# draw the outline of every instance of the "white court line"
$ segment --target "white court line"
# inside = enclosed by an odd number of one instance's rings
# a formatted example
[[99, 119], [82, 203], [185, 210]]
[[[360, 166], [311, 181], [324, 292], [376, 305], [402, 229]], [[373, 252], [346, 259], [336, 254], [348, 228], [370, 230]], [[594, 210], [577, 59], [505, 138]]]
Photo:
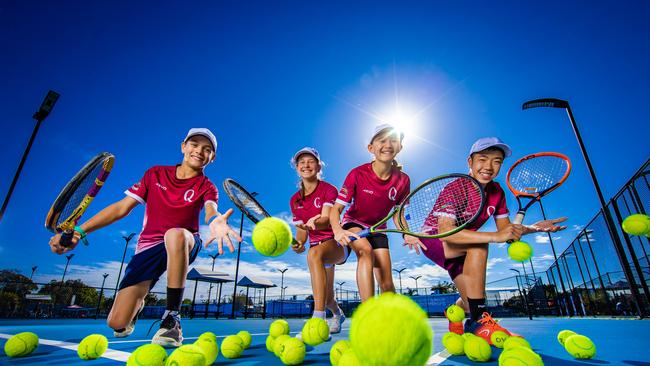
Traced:
[[[62, 341], [51, 340], [39, 338], [39, 344], [58, 347], [65, 349], [71, 350], [76, 352], [78, 347], [78, 343], [74, 343]], [[116, 350], [108, 349], [101, 357], [113, 360], [125, 362], [127, 361], [130, 354], [129, 352], [118, 351]], [[14, 335], [8, 334], [0, 333], [0, 338], [9, 339]]]
[[446, 359], [452, 355], [445, 350], [444, 350], [431, 356], [428, 360], [426, 365], [429, 366], [435, 366], [440, 364], [446, 360], [448, 360]]

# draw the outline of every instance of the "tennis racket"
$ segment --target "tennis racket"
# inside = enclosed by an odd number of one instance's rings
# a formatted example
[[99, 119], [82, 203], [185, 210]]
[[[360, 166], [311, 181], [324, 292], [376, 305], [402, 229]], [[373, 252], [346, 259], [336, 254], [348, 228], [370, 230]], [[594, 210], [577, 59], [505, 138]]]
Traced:
[[[405, 234], [422, 238], [442, 238], [458, 232], [474, 221], [479, 215], [485, 204], [485, 198], [482, 187], [476, 179], [464, 174], [447, 174], [430, 179], [421, 184], [416, 188], [395, 208], [383, 219], [371, 227], [356, 233], [359, 237], [365, 237], [373, 233], [383, 233], [392, 232]], [[388, 228], [378, 229], [396, 214], [398, 214], [399, 227], [392, 229]], [[352, 236], [350, 239], [355, 240]]]
[[[47, 215], [45, 225], [47, 229], [54, 233], [62, 233], [60, 240], [60, 245], [66, 247], [71, 245], [75, 227], [77, 223], [104, 184], [113, 167], [115, 157], [109, 153], [105, 152], [99, 154], [90, 160], [65, 186], [53, 203]], [[88, 244], [85, 240], [83, 244]]]
[[[571, 168], [571, 163], [568, 157], [560, 153], [552, 152], [542, 152], [534, 154], [528, 155], [518, 160], [509, 170], [507, 174], [507, 184], [510, 190], [516, 197], [518, 204], [518, 211], [513, 222], [514, 224], [522, 224], [527, 209], [533, 204], [560, 186], [568, 178]], [[522, 199], [530, 200], [525, 204], [522, 203]]]

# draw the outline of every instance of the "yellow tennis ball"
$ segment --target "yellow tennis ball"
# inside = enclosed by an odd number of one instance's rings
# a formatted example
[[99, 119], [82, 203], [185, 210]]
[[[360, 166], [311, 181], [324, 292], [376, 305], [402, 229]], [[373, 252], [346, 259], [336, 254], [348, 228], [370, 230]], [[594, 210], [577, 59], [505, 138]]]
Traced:
[[542, 358], [537, 354], [530, 349], [529, 348], [517, 346], [503, 351], [499, 357], [498, 362], [499, 366], [544, 366]]
[[194, 343], [194, 345], [200, 348], [203, 352], [205, 357], [206, 365], [212, 365], [218, 357], [219, 351], [219, 347], [216, 338], [217, 337], [212, 334], [200, 336]]
[[[427, 315], [418, 304], [408, 297], [392, 293], [385, 293], [379, 296], [371, 298], [361, 304], [354, 313], [350, 331], [350, 340], [355, 353], [364, 365], [421, 366], [426, 363], [432, 352], [433, 332], [429, 324]], [[338, 365], [341, 366], [344, 354]]]
[[465, 319], [465, 313], [464, 309], [459, 306], [454, 304], [450, 306], [446, 309], [445, 314], [449, 321], [454, 322], [460, 322]]
[[164, 366], [168, 356], [166, 351], [162, 346], [155, 344], [147, 344], [139, 347], [130, 355], [127, 361], [127, 366]]
[[283, 342], [283, 344], [280, 359], [284, 365], [298, 365], [302, 364], [305, 358], [306, 350], [305, 344], [301, 341], [299, 339], [290, 337], [289, 339]]
[[504, 342], [510, 337], [506, 332], [500, 331], [495, 331], [491, 336], [490, 340], [495, 347], [499, 348], [503, 348], [504, 346]]
[[273, 346], [273, 353], [274, 353], [276, 357], [280, 357], [282, 351], [283, 343], [287, 340], [291, 339], [291, 336], [287, 335], [281, 335], [275, 339]]
[[522, 241], [516, 241], [509, 244], [507, 251], [510, 258], [515, 261], [519, 262], [523, 262], [529, 259], [533, 254], [533, 250], [531, 246], [527, 243]]
[[216, 341], [217, 339], [216, 335], [212, 332], [210, 332], [209, 331], [201, 334], [198, 339], [204, 338], [208, 338], [213, 340]]
[[594, 343], [588, 337], [581, 335], [576, 334], [568, 337], [565, 341], [564, 346], [568, 353], [572, 355], [575, 359], [589, 359], [593, 357], [596, 353], [596, 347]]
[[225, 358], [232, 359], [239, 357], [243, 351], [244, 347], [244, 342], [239, 336], [235, 335], [229, 335], [222, 341], [221, 346], [221, 352]]
[[253, 230], [252, 237], [253, 245], [261, 255], [275, 257], [285, 253], [292, 241], [292, 234], [289, 225], [279, 218], [269, 217], [258, 222]]
[[453, 332], [449, 332], [444, 335], [442, 339], [442, 343], [445, 348], [450, 354], [455, 355], [464, 355], [464, 350], [465, 338]]
[[273, 352], [274, 348], [273, 350], [275, 339], [276, 338], [270, 335], [266, 338], [266, 340], [265, 344], [266, 344], [267, 351], [272, 352]]
[[247, 331], [243, 330], [237, 333], [237, 335], [243, 340], [244, 344], [244, 349], [246, 349], [250, 347], [252, 341], [252, 337], [250, 333]]
[[308, 320], [304, 325], [302, 331], [302, 340], [307, 344], [311, 346], [316, 346], [321, 344], [328, 340], [330, 335], [328, 323], [324, 319], [315, 317]]
[[489, 360], [492, 354], [491, 348], [487, 341], [480, 337], [468, 337], [465, 341], [464, 346], [464, 350], [465, 354], [471, 361], [478, 362], [485, 362]]
[[362, 366], [362, 364], [353, 348], [349, 348], [344, 352], [339, 360], [338, 366]]
[[106, 337], [100, 334], [91, 334], [83, 339], [78, 346], [77, 352], [79, 357], [84, 360], [91, 360], [96, 359], [102, 356], [108, 347], [108, 341]]
[[340, 359], [342, 355], [347, 349], [351, 348], [351, 343], [347, 340], [339, 340], [333, 345], [330, 351], [330, 361], [333, 366], [338, 366], [339, 362]]
[[15, 335], [8, 339], [4, 346], [4, 350], [8, 357], [21, 357], [26, 356], [32, 353], [37, 347], [39, 342], [39, 338], [35, 333], [29, 332], [23, 332]]
[[506, 339], [503, 344], [503, 349], [505, 350], [516, 347], [518, 346], [527, 348], [532, 349], [532, 348], [528, 341], [526, 341], [523, 337], [511, 336]]
[[204, 352], [201, 348], [195, 345], [183, 345], [172, 352], [167, 361], [166, 366], [202, 366], [206, 365], [206, 361]]
[[464, 333], [463, 332], [462, 337], [466, 340], [471, 337], [475, 337], [476, 336], [472, 333]]
[[557, 339], [559, 343], [563, 346], [564, 346], [565, 340], [570, 336], [577, 334], [577, 333], [570, 330], [561, 330], [557, 335]]
[[631, 235], [645, 235], [650, 233], [650, 218], [648, 215], [640, 214], [634, 214], [627, 217], [622, 223], [622, 227], [625, 232]]
[[289, 334], [290, 330], [289, 325], [287, 321], [283, 319], [279, 319], [271, 323], [270, 327], [269, 328], [269, 334], [275, 338], [279, 337], [280, 335], [284, 335]]

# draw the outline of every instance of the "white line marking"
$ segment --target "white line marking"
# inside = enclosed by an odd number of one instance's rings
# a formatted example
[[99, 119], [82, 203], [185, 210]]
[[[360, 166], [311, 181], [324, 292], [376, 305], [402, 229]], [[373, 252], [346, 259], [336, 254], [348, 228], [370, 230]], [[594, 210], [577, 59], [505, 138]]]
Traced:
[[[78, 347], [78, 343], [74, 343], [62, 341], [51, 340], [39, 338], [39, 344], [58, 347], [65, 349], [71, 350], [76, 352]], [[107, 350], [101, 357], [113, 360], [125, 362], [127, 361], [130, 354], [129, 352], [118, 351], [118, 350], [107, 349]], [[0, 338], [9, 339], [14, 335], [8, 334], [0, 333]]]
[[435, 366], [440, 364], [446, 360], [447, 358], [451, 356], [452, 355], [445, 350], [442, 351], [433, 355], [428, 359], [427, 366]]

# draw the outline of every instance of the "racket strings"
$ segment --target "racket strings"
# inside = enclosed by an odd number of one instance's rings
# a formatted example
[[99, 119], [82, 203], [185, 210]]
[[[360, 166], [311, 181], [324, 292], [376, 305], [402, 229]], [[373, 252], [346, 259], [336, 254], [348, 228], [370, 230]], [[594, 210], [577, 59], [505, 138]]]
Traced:
[[227, 184], [226, 188], [230, 193], [232, 198], [238, 202], [240, 206], [246, 210], [250, 215], [254, 217], [259, 221], [269, 216], [263, 208], [246, 192], [236, 186], [231, 184]]
[[452, 230], [469, 222], [475, 217], [482, 204], [482, 189], [472, 180], [467, 178], [451, 177], [433, 181], [420, 189], [411, 196], [404, 211], [408, 226], [408, 231], [418, 234], [435, 235]]
[[512, 168], [510, 175], [510, 185], [516, 190], [523, 193], [534, 195], [543, 192], [559, 183], [565, 176], [569, 168], [569, 164], [565, 159], [555, 156], [538, 156], [523, 161]]
[[61, 212], [62, 212], [57, 221], [57, 226], [58, 226], [69, 218], [80, 205], [88, 193], [95, 188], [95, 180], [104, 172], [104, 167], [102, 163], [99, 163], [86, 175], [72, 194]]

